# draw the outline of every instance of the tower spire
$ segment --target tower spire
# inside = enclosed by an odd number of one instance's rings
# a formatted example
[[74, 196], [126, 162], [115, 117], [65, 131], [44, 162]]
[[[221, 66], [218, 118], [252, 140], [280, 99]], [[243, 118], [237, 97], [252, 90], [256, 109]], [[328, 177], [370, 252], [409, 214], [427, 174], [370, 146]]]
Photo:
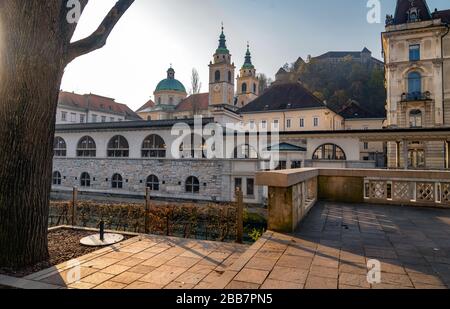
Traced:
[[250, 48], [249, 42], [247, 40], [247, 49], [245, 57], [245, 61], [243, 67], [244, 68], [250, 68], [250, 69], [254, 68], [253, 64], [252, 64]]
[[219, 40], [219, 46], [216, 52], [222, 54], [228, 54], [229, 52], [229, 50], [227, 48], [226, 41], [226, 37], [224, 33], [224, 26], [222, 21], [221, 34]]

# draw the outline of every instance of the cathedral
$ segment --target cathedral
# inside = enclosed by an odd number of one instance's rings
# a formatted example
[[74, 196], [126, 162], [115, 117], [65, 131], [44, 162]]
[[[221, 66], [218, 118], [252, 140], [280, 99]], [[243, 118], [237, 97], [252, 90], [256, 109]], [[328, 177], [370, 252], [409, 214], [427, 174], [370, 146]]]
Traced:
[[167, 78], [161, 81], [157, 86], [154, 92], [154, 101], [150, 100], [136, 112], [143, 120], [154, 120], [187, 119], [197, 116], [212, 117], [219, 112], [233, 118], [234, 122], [238, 121], [238, 109], [243, 107], [259, 96], [259, 81], [257, 76], [255, 67], [252, 62], [252, 58], [249, 44], [247, 44], [247, 49], [244, 62], [235, 81], [235, 73], [236, 67], [232, 59], [231, 53], [227, 47], [227, 42], [223, 27], [220, 35], [218, 47], [213, 56], [213, 60], [209, 64], [209, 93], [204, 93], [188, 95], [185, 87], [180, 81], [175, 78], [175, 72], [174, 68], [170, 67], [167, 72]]

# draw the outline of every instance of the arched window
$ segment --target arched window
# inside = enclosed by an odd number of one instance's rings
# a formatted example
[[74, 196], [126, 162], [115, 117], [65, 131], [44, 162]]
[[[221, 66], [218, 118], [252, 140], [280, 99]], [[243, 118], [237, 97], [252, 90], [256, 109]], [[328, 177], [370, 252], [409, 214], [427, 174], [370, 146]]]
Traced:
[[169, 100], [169, 105], [173, 105], [174, 101], [173, 97], [170, 97]]
[[409, 119], [410, 127], [413, 128], [421, 128], [422, 126], [422, 112], [419, 110], [412, 110], [409, 115]]
[[221, 74], [219, 70], [218, 69], [215, 73], [215, 81], [217, 82], [221, 80]]
[[231, 71], [228, 71], [228, 82], [231, 83], [232, 83], [232, 75]]
[[114, 174], [112, 178], [112, 188], [115, 189], [122, 189], [123, 187], [123, 179], [121, 175], [119, 174]]
[[186, 180], [186, 192], [189, 193], [194, 194], [198, 194], [200, 191], [200, 183], [197, 177], [191, 176]]
[[154, 175], [150, 175], [147, 179], [146, 186], [152, 191], [159, 191], [159, 181], [158, 177]]
[[242, 85], [242, 93], [247, 93], [247, 85], [248, 84], [244, 83]]
[[255, 82], [253, 85], [253, 93], [255, 93], [256, 95], [257, 91], [257, 86]]
[[107, 148], [108, 156], [109, 157], [119, 157], [117, 158], [124, 157], [128, 157], [129, 155], [129, 145], [127, 140], [122, 136], [116, 136], [112, 138], [108, 144], [108, 150]]
[[158, 104], [160, 105], [162, 101], [161, 97], [158, 97]]
[[237, 159], [256, 159], [258, 158], [258, 154], [256, 150], [254, 148], [247, 144], [243, 145], [241, 145], [235, 148], [234, 154], [234, 158]]
[[313, 160], [346, 160], [346, 156], [345, 153], [342, 148], [334, 144], [324, 144], [317, 148], [313, 155]]
[[56, 171], [54, 173], [53, 171], [52, 177], [52, 181], [53, 185], [61, 185], [62, 183], [62, 177], [60, 172]]
[[77, 156], [80, 157], [96, 157], [96, 144], [94, 140], [90, 137], [88, 136], [84, 136], [86, 137], [81, 138], [77, 145]]
[[416, 99], [420, 98], [422, 92], [422, 88], [421, 75], [419, 72], [412, 72], [408, 74], [408, 95], [409, 99]]
[[84, 172], [83, 174], [82, 172], [80, 179], [80, 183], [81, 187], [90, 187], [91, 185], [91, 179], [90, 175], [86, 172]]
[[54, 142], [54, 156], [57, 157], [65, 157], [67, 154], [67, 148], [66, 143], [64, 139], [60, 137], [55, 137]]
[[159, 136], [157, 135], [150, 135], [144, 140], [142, 148], [142, 157], [147, 158], [165, 158], [166, 156], [166, 149], [167, 147], [164, 140]]
[[152, 120], [152, 117], [151, 116], [147, 116], [147, 120], [150, 121]]

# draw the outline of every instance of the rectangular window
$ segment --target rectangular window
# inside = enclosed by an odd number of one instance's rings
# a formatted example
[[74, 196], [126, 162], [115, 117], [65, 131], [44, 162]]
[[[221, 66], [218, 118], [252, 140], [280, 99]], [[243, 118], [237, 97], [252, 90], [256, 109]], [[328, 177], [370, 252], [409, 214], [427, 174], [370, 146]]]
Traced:
[[255, 121], [254, 120], [250, 120], [250, 129], [253, 130], [255, 129]]
[[290, 129], [292, 124], [292, 120], [291, 119], [287, 119], [286, 122], [286, 126], [289, 130]]
[[313, 121], [314, 127], [318, 127], [319, 125], [319, 118], [318, 117], [314, 117]]
[[247, 183], [246, 190], [247, 188], [246, 195], [249, 196], [254, 196], [254, 188], [255, 184], [254, 179], [249, 178], [247, 179]]
[[63, 121], [67, 121], [67, 112], [62, 112], [61, 115], [61, 120]]
[[420, 45], [418, 44], [414, 45], [410, 45], [409, 50], [409, 57], [410, 61], [419, 61], [420, 59]]
[[71, 113], [71, 122], [74, 123], [76, 122], [76, 113]]
[[110, 117], [110, 121], [113, 122], [115, 121], [115, 118], [114, 117]]
[[364, 150], [368, 150], [369, 148], [369, 143], [368, 142], [364, 142]]
[[92, 115], [92, 122], [95, 123], [97, 122], [97, 115], [93, 114], [95, 115]]
[[235, 178], [235, 190], [236, 192], [238, 188], [242, 193], [242, 178]]
[[265, 120], [264, 119], [261, 123], [261, 128], [263, 129], [267, 129], [267, 121]]
[[301, 161], [292, 161], [291, 165], [291, 169], [297, 169], [301, 168]]
[[280, 161], [278, 167], [277, 166], [276, 170], [286, 170], [287, 168], [287, 161]]
[[273, 122], [273, 128], [274, 130], [278, 130], [279, 128], [279, 120], [277, 119], [276, 118]]
[[300, 121], [300, 128], [304, 128], [305, 126], [305, 122], [303, 118], [301, 118]]
[[80, 123], [85, 123], [85, 115], [84, 114], [80, 114]]
[[104, 123], [106, 122], [106, 116], [102, 116], [101, 118], [101, 122]]

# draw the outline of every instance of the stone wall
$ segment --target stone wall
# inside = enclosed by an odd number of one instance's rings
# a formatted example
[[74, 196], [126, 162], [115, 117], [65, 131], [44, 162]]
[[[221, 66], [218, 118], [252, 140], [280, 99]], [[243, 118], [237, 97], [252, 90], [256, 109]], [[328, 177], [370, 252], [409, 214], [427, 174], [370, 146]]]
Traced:
[[[232, 174], [234, 161], [230, 160], [198, 160], [140, 159], [87, 159], [55, 158], [54, 163], [54, 171], [59, 171], [62, 176], [62, 186], [54, 186], [53, 190], [67, 190], [75, 186], [80, 187], [80, 177], [83, 172], [89, 173], [91, 180], [91, 187], [79, 189], [85, 192], [125, 195], [145, 195], [146, 180], [149, 175], [154, 175], [159, 178], [160, 190], [151, 194], [156, 197], [179, 199], [227, 202], [234, 200], [234, 180]], [[185, 193], [185, 180], [192, 175], [200, 180], [200, 194]], [[123, 189], [112, 189], [111, 178], [117, 173], [123, 177]], [[262, 199], [259, 188], [255, 188], [256, 195], [253, 202], [258, 203]]]

